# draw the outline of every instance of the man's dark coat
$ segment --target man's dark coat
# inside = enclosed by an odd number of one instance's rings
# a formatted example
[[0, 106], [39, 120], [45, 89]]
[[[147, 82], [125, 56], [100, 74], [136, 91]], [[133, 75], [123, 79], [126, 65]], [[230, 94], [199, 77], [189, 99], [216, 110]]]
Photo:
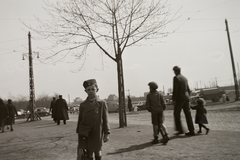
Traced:
[[61, 99], [61, 98], [57, 100], [56, 103], [56, 120], [67, 120], [69, 119], [68, 112], [68, 106], [65, 99]]

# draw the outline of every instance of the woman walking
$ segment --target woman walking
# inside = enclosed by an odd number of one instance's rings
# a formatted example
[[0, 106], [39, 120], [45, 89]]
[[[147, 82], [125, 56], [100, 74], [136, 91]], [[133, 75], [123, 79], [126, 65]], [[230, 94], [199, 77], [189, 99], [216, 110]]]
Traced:
[[10, 130], [13, 131], [13, 126], [11, 125], [15, 124], [15, 115], [18, 116], [18, 115], [15, 105], [14, 106], [11, 99], [8, 99], [8, 101], [7, 108], [9, 113], [9, 117], [7, 119], [7, 125], [10, 125]]

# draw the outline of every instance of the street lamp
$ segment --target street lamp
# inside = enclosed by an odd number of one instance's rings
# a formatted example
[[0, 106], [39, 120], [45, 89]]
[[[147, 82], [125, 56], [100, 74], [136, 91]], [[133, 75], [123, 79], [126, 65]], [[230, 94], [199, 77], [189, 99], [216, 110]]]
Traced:
[[[23, 54], [23, 59], [21, 60], [25, 60], [24, 57], [26, 56], [28, 56], [29, 59], [29, 82], [30, 90], [29, 88], [30, 93], [30, 97], [29, 104], [27, 110], [30, 110], [30, 113], [27, 119], [28, 122], [28, 120], [32, 121], [37, 120], [41, 120], [40, 116], [34, 111], [36, 107], [35, 98], [34, 80], [33, 73], [33, 65], [32, 61], [33, 57], [32, 58], [31, 42], [31, 35], [29, 31], [28, 37], [29, 47], [29, 51], [28, 55], [27, 54]], [[37, 53], [37, 58], [39, 58], [39, 52], [34, 52]]]

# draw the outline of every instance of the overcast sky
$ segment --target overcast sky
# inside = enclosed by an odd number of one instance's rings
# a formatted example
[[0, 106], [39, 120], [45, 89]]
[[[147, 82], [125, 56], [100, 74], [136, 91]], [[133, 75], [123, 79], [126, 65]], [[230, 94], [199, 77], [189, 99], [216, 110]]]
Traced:
[[[178, 9], [180, 18], [167, 26], [166, 30], [171, 31], [176, 30], [176, 32], [163, 39], [161, 43], [153, 43], [127, 49], [123, 54], [124, 75], [126, 95], [130, 94], [134, 96], [143, 96], [144, 92], [148, 91], [148, 82], [153, 81], [157, 82], [159, 86], [159, 91], [165, 89], [165, 93], [172, 86], [173, 74], [172, 68], [176, 65], [180, 66], [182, 70], [182, 74], [188, 78], [189, 84], [191, 89], [198, 87], [210, 86], [208, 85], [216, 80], [219, 86], [233, 85], [233, 75], [226, 29], [225, 20], [227, 18], [229, 27], [236, 70], [239, 74], [240, 52], [240, 0], [169, 0], [167, 3], [171, 5], [173, 15]], [[28, 30], [21, 21], [34, 27], [37, 23], [34, 16], [44, 20], [48, 18], [42, 7], [44, 3], [40, 0], [1, 0], [0, 3], [0, 91], [0, 97], [4, 99], [21, 95], [25, 96], [29, 96], [29, 77], [28, 60], [22, 60], [22, 54], [28, 53]], [[62, 94], [66, 100], [69, 96], [71, 101], [77, 97], [86, 98], [86, 94], [82, 85], [84, 80], [92, 78], [96, 79], [100, 89], [98, 94], [102, 99], [107, 98], [109, 94], [114, 94], [118, 95], [116, 63], [111, 60], [97, 49], [92, 48], [88, 53], [86, 62], [82, 70], [78, 72], [73, 72], [81, 66], [80, 62], [72, 63], [66, 60], [53, 65], [41, 63], [36, 57], [33, 58], [34, 66], [34, 73], [35, 91], [36, 97], [43, 94], [51, 96], [55, 94]], [[44, 42], [38, 40], [32, 31], [32, 52], [40, 52], [38, 47]]]

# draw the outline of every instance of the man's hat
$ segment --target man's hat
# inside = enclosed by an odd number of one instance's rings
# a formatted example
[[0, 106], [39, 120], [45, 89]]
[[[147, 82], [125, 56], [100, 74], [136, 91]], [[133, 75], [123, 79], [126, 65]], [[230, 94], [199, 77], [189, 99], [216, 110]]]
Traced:
[[175, 71], [179, 71], [180, 69], [180, 67], [176, 66], [174, 66], [173, 69]]
[[158, 88], [158, 86], [156, 82], [151, 81], [151, 82], [148, 83], [148, 84], [151, 88], [156, 89]]
[[94, 84], [98, 84], [97, 83], [95, 79], [90, 79], [85, 81], [84, 80], [83, 85], [85, 89], [90, 86]]

